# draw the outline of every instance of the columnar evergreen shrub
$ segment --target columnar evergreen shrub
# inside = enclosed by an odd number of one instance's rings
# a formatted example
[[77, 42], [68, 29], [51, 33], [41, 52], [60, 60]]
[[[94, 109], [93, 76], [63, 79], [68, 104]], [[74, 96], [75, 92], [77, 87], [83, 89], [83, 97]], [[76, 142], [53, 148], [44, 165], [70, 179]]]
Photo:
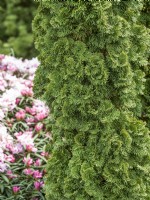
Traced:
[[10, 51], [14, 51], [15, 55], [19, 57], [30, 58], [34, 56], [36, 54], [33, 43], [33, 38], [31, 24], [33, 18], [35, 14], [36, 6], [36, 2], [32, 0], [27, 0], [29, 1], [23, 0], [14, 0], [16, 1], [10, 0], [4, 0], [0, 1], [0, 19], [1, 23], [0, 30], [0, 53], [3, 53], [8, 54], [12, 52]]
[[36, 96], [45, 100], [51, 111], [51, 118], [50, 125], [53, 137], [53, 143], [49, 146], [52, 150], [52, 154], [47, 166], [46, 189], [46, 195], [48, 200], [127, 200], [149, 200], [150, 196], [150, 140], [149, 131], [146, 127], [146, 123], [138, 119], [142, 111], [141, 95], [143, 94], [145, 77], [142, 67], [147, 66], [148, 36], [147, 29], [140, 23], [140, 14], [143, 7], [143, 1], [62, 1], [43, 1], [39, 6], [38, 11], [33, 23], [33, 28], [35, 36], [35, 44], [40, 53], [39, 57], [41, 65], [36, 72], [34, 91]]
[[[147, 122], [147, 125], [150, 129], [150, 66], [148, 61], [147, 65], [146, 67], [145, 65], [143, 69], [146, 75], [145, 89], [143, 97], [143, 106], [142, 119]], [[150, 11], [150, 1], [145, 1], [142, 11], [141, 17], [141, 21], [150, 32], [150, 19], [149, 15]], [[150, 51], [149, 49], [148, 53], [148, 55]], [[150, 56], [149, 59], [147, 60], [150, 60]]]

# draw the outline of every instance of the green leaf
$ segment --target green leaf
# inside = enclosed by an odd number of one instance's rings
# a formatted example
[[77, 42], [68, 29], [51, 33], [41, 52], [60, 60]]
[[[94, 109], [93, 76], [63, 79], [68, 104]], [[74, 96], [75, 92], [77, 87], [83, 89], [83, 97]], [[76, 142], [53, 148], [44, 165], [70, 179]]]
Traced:
[[5, 179], [5, 182], [9, 183], [9, 179], [3, 174], [1, 174], [1, 175], [3, 179], [4, 181]]

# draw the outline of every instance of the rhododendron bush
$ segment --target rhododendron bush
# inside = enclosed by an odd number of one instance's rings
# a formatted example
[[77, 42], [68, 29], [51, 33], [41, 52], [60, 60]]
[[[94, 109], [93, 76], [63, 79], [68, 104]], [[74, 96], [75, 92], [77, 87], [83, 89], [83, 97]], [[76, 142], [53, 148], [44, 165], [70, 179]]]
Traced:
[[50, 133], [46, 131], [46, 127], [45, 126], [49, 110], [44, 103], [33, 98], [33, 90], [32, 92], [34, 74], [39, 64], [38, 60], [35, 57], [31, 60], [23, 60], [8, 56], [0, 55], [0, 199], [31, 200], [45, 199], [43, 189], [44, 181], [43, 176], [46, 172], [44, 168], [49, 155], [46, 151], [46, 145], [50, 138]]

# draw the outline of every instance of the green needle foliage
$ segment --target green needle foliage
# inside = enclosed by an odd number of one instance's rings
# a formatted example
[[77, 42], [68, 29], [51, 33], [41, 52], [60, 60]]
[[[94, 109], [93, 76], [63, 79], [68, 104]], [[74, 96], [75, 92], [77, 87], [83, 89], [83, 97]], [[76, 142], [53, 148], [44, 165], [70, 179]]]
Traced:
[[31, 22], [35, 14], [36, 8], [36, 4], [34, 0], [1, 0], [0, 3], [0, 20], [1, 24], [0, 29], [0, 53], [7, 54], [14, 52], [15, 56], [20, 57], [27, 58], [31, 58], [36, 55], [36, 52], [34, 48], [32, 30]]
[[[146, 75], [145, 89], [143, 97], [143, 106], [142, 119], [147, 122], [147, 125], [149, 129], [150, 127], [150, 63], [148, 62], [147, 66], [144, 66], [143, 69]], [[150, 33], [150, 1], [145, 1], [142, 11], [141, 18], [142, 23], [146, 26]], [[150, 55], [148, 60], [149, 62], [150, 60]], [[149, 49], [148, 54], [150, 51]]]
[[46, 187], [45, 185], [47, 200], [150, 200], [150, 137], [146, 122], [139, 120], [142, 110], [141, 95], [143, 95], [145, 80], [145, 74], [142, 67], [147, 66], [149, 37], [147, 28], [141, 24], [140, 17], [141, 10], [143, 9], [143, 1], [79, 1], [43, 1], [39, 6], [38, 11], [33, 23], [33, 29], [35, 37], [35, 45], [39, 52], [39, 57], [41, 64], [36, 73], [34, 91], [36, 96], [45, 100], [51, 110], [51, 116], [50, 125], [53, 136], [53, 140], [50, 146], [52, 153], [47, 166]]

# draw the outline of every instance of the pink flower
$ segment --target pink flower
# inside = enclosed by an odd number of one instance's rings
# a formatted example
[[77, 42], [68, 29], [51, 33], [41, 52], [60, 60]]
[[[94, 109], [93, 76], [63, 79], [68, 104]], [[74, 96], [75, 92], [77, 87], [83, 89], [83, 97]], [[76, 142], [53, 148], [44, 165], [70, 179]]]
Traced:
[[24, 85], [30, 88], [33, 87], [33, 84], [31, 80], [25, 80], [24, 84], [26, 84]]
[[27, 112], [34, 116], [36, 113], [36, 109], [34, 108], [27, 107], [25, 108], [26, 112]]
[[27, 106], [25, 108], [26, 112], [30, 113], [30, 110], [31, 108]]
[[18, 177], [16, 176], [18, 175], [14, 175], [11, 170], [7, 170], [6, 174], [10, 179]]
[[24, 172], [26, 175], [32, 175], [33, 174], [33, 170], [31, 169], [25, 169]]
[[22, 95], [25, 96], [30, 96], [28, 97], [33, 96], [33, 92], [31, 88], [25, 88], [27, 89], [23, 89], [21, 92]]
[[8, 63], [7, 69], [8, 71], [12, 71], [13, 72], [17, 71], [17, 67], [15, 65], [9, 64]]
[[38, 123], [37, 125], [36, 123], [35, 129], [37, 132], [41, 131], [43, 127], [43, 124], [42, 123]]
[[41, 164], [41, 160], [39, 159], [37, 159], [34, 164], [34, 166], [40, 166]]
[[15, 145], [11, 150], [13, 154], [17, 154], [23, 152], [23, 146], [19, 143], [15, 144]]
[[18, 105], [20, 103], [21, 99], [20, 98], [16, 98], [15, 104]]
[[3, 172], [7, 170], [7, 165], [1, 161], [0, 162], [0, 172]]
[[17, 138], [23, 134], [21, 131], [19, 132], [14, 133], [14, 134], [16, 137]]
[[29, 124], [29, 126], [33, 124], [34, 122], [34, 118], [33, 117], [29, 117], [25, 120], [27, 124], [28, 126]]
[[37, 150], [38, 149], [33, 146], [35, 145], [26, 145], [26, 150], [30, 152], [36, 152]]
[[33, 159], [32, 158], [28, 158], [24, 157], [23, 161], [26, 165], [27, 166], [29, 167], [33, 162]]
[[40, 121], [44, 119], [44, 118], [48, 116], [46, 114], [41, 112], [42, 113], [39, 113], [35, 116], [38, 121]]
[[13, 188], [12, 188], [14, 193], [18, 193], [20, 191], [20, 187], [18, 186], [13, 186]]
[[6, 174], [8, 175], [12, 175], [12, 171], [11, 170], [7, 170]]
[[9, 151], [12, 151], [13, 147], [13, 144], [8, 143], [7, 142], [6, 147]]
[[4, 59], [5, 57], [5, 55], [1, 54], [0, 55], [0, 60]]
[[41, 155], [45, 157], [48, 157], [49, 156], [48, 152], [42, 152]]
[[40, 178], [42, 178], [42, 173], [38, 171], [40, 170], [35, 170], [33, 173], [33, 177], [37, 179]]
[[14, 163], [15, 161], [15, 157], [12, 155], [7, 155], [9, 156], [5, 155], [5, 159], [9, 162]]
[[21, 110], [15, 114], [16, 119], [19, 120], [23, 120], [25, 117], [25, 113], [26, 115], [25, 110]]
[[34, 186], [36, 190], [40, 190], [41, 186], [42, 188], [44, 184], [43, 181], [39, 182], [40, 181], [36, 181], [35, 183], [34, 181]]
[[33, 133], [30, 131], [26, 131], [21, 135], [15, 136], [17, 137], [17, 141], [23, 146], [24, 146], [25, 149], [26, 147], [26, 145], [32, 145], [33, 148], [34, 146], [34, 138], [32, 137]]

